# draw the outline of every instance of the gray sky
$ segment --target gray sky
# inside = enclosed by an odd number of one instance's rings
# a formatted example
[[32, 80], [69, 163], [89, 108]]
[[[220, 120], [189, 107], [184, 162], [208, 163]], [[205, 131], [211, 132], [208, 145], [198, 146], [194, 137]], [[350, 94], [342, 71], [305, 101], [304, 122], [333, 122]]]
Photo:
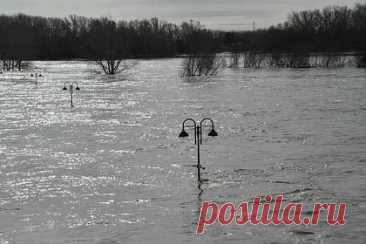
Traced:
[[74, 14], [92, 17], [108, 16], [117, 20], [122, 19], [129, 20], [156, 17], [176, 23], [186, 20], [194, 19], [199, 21], [208, 28], [226, 30], [247, 30], [252, 28], [252, 24], [254, 21], [257, 28], [264, 27], [283, 22], [291, 11], [319, 8], [331, 5], [346, 5], [352, 7], [357, 2], [362, 3], [366, 0], [260, 0], [0, 0], [0, 14], [4, 14], [23, 13], [32, 15], [51, 16], [57, 16], [62, 17]]

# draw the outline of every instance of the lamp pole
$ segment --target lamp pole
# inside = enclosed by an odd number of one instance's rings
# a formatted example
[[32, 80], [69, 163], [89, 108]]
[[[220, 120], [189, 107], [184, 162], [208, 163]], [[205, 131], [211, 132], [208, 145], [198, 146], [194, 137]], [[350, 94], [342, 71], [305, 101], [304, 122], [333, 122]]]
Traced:
[[[65, 82], [64, 85], [63, 90], [69, 90], [70, 96], [70, 106], [73, 107], [74, 107], [73, 100], [73, 94], [74, 90], [79, 91], [77, 90], [81, 90], [80, 89], [77, 82], [71, 82], [73, 83]], [[70, 87], [68, 88], [67, 89], [67, 84]]]
[[200, 145], [202, 145], [203, 140], [203, 135], [202, 130], [203, 132], [203, 126], [205, 121], [209, 121], [211, 126], [211, 129], [207, 136], [215, 137], [218, 135], [214, 128], [214, 123], [212, 119], [210, 118], [205, 118], [200, 121], [196, 121], [192, 118], [188, 118], [183, 121], [182, 126], [182, 130], [179, 135], [180, 138], [188, 137], [189, 135], [185, 130], [186, 123], [191, 122], [193, 123], [194, 129], [194, 142], [197, 146], [197, 168], [198, 182], [200, 183], [202, 182], [201, 177], [201, 168], [205, 170], [205, 168], [201, 166], [200, 157]]
[[202, 168], [200, 161], [200, 144], [202, 143], [201, 140], [200, 133], [201, 135], [201, 129], [199, 125], [197, 125], [196, 130], [197, 134], [197, 138], [198, 142], [196, 143], [197, 145], [197, 161], [198, 177], [198, 182], [201, 182], [201, 166]]

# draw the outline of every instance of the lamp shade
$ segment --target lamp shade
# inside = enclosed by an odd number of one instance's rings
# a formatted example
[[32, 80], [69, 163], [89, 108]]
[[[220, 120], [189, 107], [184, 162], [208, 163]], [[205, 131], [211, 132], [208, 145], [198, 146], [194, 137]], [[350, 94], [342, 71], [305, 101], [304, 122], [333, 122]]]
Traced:
[[179, 137], [183, 138], [184, 137], [188, 137], [189, 136], [187, 132], [183, 129], [180, 133], [179, 136]]
[[213, 129], [209, 132], [208, 136], [214, 137], [218, 136], [217, 132]]

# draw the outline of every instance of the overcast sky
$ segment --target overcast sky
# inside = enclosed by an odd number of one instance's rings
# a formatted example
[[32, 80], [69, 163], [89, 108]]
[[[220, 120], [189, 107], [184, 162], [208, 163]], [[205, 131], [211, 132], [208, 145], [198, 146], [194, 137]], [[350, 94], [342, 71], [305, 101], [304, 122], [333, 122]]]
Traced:
[[156, 17], [176, 23], [186, 20], [194, 19], [199, 21], [208, 28], [226, 30], [247, 30], [252, 28], [252, 24], [254, 21], [257, 28], [264, 27], [283, 22], [291, 11], [296, 11], [306, 9], [322, 8], [331, 5], [345, 5], [353, 7], [355, 3], [365, 2], [366, 0], [258, 0], [0, 0], [0, 14], [6, 14], [23, 13], [32, 15], [51, 16], [66, 16], [73, 14], [96, 17], [105, 16], [109, 16], [116, 20], [124, 19], [126, 20]]

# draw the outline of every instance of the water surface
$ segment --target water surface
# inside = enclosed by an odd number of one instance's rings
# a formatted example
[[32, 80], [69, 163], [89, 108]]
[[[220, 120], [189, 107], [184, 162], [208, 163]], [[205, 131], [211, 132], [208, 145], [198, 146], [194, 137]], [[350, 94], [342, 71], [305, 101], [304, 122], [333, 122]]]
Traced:
[[[0, 79], [0, 244], [47, 243], [158, 243], [364, 243], [366, 239], [366, 70], [353, 68], [290, 70], [253, 70], [227, 69], [218, 76], [206, 81], [186, 81], [178, 77], [181, 59], [142, 60], [127, 73], [111, 77], [98, 74], [93, 63], [77, 62], [35, 62], [36, 69], [45, 76], [36, 83], [29, 75], [3, 74]], [[347, 214], [347, 224], [343, 226], [327, 226], [323, 220], [318, 226], [225, 226], [215, 225], [209, 226], [205, 235], [199, 237], [194, 234], [200, 203], [205, 200], [221, 202], [230, 201], [237, 203], [259, 195], [284, 193], [287, 201], [300, 201], [309, 206], [315, 202], [347, 202], [351, 207]], [[201, 152], [203, 165], [207, 168], [203, 174], [209, 181], [202, 186], [202, 191], [197, 189], [195, 168], [196, 152], [192, 137], [182, 140], [177, 137], [183, 120], [188, 117], [199, 119], [207, 116], [214, 118], [219, 136], [213, 139], [205, 137]], [[74, 108], [70, 108], [68, 93], [62, 90], [63, 83], [77, 80], [81, 90], [75, 94]]]

